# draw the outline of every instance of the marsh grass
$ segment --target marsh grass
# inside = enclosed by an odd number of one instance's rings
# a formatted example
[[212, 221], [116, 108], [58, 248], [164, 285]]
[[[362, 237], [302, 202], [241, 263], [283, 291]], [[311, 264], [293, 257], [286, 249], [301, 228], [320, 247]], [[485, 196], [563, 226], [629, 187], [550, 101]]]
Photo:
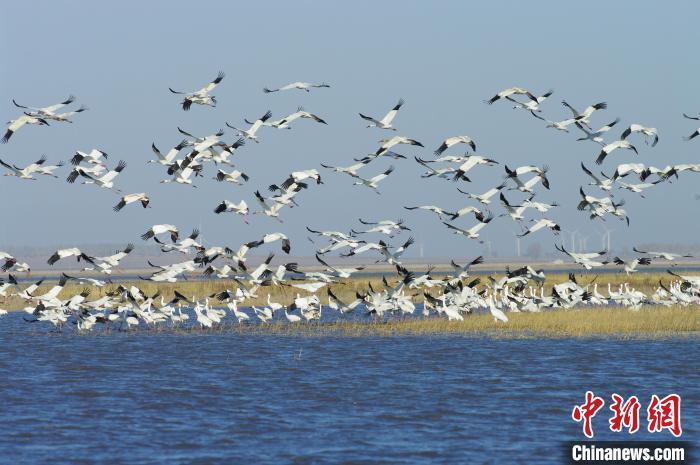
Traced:
[[[137, 286], [148, 295], [152, 295], [159, 291], [166, 300], [172, 299], [174, 289], [190, 298], [200, 299], [225, 290], [234, 290], [238, 285], [232, 280], [211, 279], [213, 280], [183, 280], [176, 283], [156, 283], [148, 281], [121, 282], [117, 284], [107, 285], [101, 288], [69, 282], [58, 297], [65, 299], [79, 293], [86, 288], [91, 288], [91, 293], [87, 300], [95, 300], [116, 288], [118, 284], [128, 287], [132, 285]], [[607, 296], [607, 286], [609, 282], [615, 291], [620, 284], [624, 283], [649, 295], [655, 291], [660, 280], [667, 284], [674, 277], [666, 273], [644, 273], [640, 272], [627, 276], [623, 273], [597, 275], [592, 273], [575, 274], [581, 286], [591, 283], [595, 279], [602, 294]], [[352, 301], [355, 297], [356, 292], [366, 292], [369, 282], [376, 289], [382, 289], [381, 277], [353, 278], [329, 285], [333, 292], [344, 301]], [[266, 304], [268, 294], [272, 301], [287, 304], [297, 295], [309, 295], [306, 291], [287, 286], [271, 286], [258, 289], [258, 297], [245, 302], [245, 306], [258, 306]], [[549, 295], [553, 284], [564, 282], [569, 278], [566, 273], [552, 273], [547, 275], [545, 286], [545, 294]], [[16, 297], [10, 297], [0, 301], [0, 308], [7, 310], [16, 310], [24, 308], [27, 303]], [[422, 289], [406, 289], [415, 296], [417, 304], [423, 301]], [[33, 294], [40, 295], [48, 291], [55, 283], [55, 281], [43, 285]], [[386, 277], [390, 284], [397, 282], [396, 274], [387, 273]], [[316, 293], [325, 303], [326, 287]], [[483, 284], [488, 284], [487, 276], [479, 276]], [[439, 289], [425, 290], [434, 295], [439, 293]], [[436, 274], [432, 276], [437, 279], [445, 275]], [[503, 275], [493, 275], [497, 280]]]
[[289, 323], [282, 319], [268, 324], [247, 323], [239, 324], [229, 320], [211, 329], [201, 329], [197, 326], [185, 327], [174, 327], [162, 326], [146, 328], [141, 326], [137, 329], [124, 332], [113, 329], [80, 334], [101, 336], [114, 333], [140, 335], [176, 334], [187, 336], [222, 334], [261, 336], [306, 337], [335, 337], [462, 336], [513, 339], [550, 338], [608, 338], [620, 340], [682, 338], [700, 338], [700, 319], [696, 308], [676, 306], [668, 307], [646, 306], [637, 311], [624, 308], [583, 308], [579, 310], [554, 310], [537, 313], [508, 313], [509, 323], [495, 322], [488, 312], [466, 315], [464, 321], [451, 321], [438, 317], [390, 318], [358, 321], [314, 322]]
[[665, 308], [648, 306], [636, 311], [623, 308], [587, 308], [579, 310], [556, 310], [537, 313], [508, 313], [509, 322], [505, 324], [496, 321], [487, 313], [469, 315], [462, 321], [450, 321], [440, 317], [400, 319], [366, 322], [342, 321], [330, 323], [300, 324], [234, 325], [233, 330], [241, 333], [314, 336], [335, 335], [362, 337], [373, 336], [426, 335], [486, 335], [492, 337], [519, 338], [524, 337], [587, 337], [591, 336], [644, 337], [697, 336], [700, 329], [700, 321], [697, 310], [678, 306]]

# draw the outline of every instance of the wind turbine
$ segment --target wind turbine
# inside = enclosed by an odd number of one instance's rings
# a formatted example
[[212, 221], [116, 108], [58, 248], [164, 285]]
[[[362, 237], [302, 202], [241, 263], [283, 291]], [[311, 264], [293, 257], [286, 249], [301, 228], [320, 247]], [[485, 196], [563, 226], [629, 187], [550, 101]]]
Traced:
[[582, 251], [586, 251], [587, 249], [587, 242], [588, 236], [586, 236], [581, 234], [578, 236], [580, 236], [578, 241], [579, 245], [579, 250]]
[[601, 238], [602, 248], [608, 251], [609, 253], [611, 250], [611, 233], [615, 231], [615, 229], [611, 229], [603, 227], [601, 227], [604, 232], [600, 233], [597, 232], [596, 234], [600, 235]]
[[576, 252], [576, 246], [575, 237], [578, 232], [578, 230], [572, 230], [574, 231], [566, 230], [562, 228], [562, 231], [566, 233], [570, 234], [571, 240], [571, 246], [572, 252]]

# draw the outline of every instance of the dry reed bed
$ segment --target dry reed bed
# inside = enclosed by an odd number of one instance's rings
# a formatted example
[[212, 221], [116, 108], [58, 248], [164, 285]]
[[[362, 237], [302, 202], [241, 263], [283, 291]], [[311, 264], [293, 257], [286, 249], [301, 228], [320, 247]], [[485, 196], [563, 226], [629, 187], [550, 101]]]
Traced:
[[[442, 317], [412, 318], [393, 317], [361, 321], [313, 322], [290, 323], [281, 320], [268, 324], [236, 323], [229, 321], [210, 329], [201, 329], [197, 326], [187, 328], [158, 326], [144, 331], [140, 329], [128, 331], [137, 334], [156, 334], [171, 333], [185, 335], [218, 334], [233, 334], [257, 336], [312, 337], [332, 337], [463, 336], [514, 339], [544, 338], [548, 339], [567, 338], [604, 338], [620, 340], [659, 339], [700, 339], [700, 320], [697, 308], [676, 306], [668, 307], [646, 306], [636, 311], [624, 308], [584, 308], [576, 310], [559, 309], [537, 313], [508, 313], [509, 323], [495, 322], [488, 312], [466, 315], [464, 321], [449, 321]], [[101, 336], [111, 334], [116, 330], [110, 329], [104, 331], [90, 332], [82, 334]]]
[[[99, 288], [92, 286], [69, 282], [58, 297], [67, 298], [80, 292], [86, 288], [92, 289], [88, 300], [94, 300], [115, 289], [118, 284], [127, 286], [135, 285], [148, 295], [152, 295], [159, 291], [167, 301], [173, 297], [173, 291], [177, 290], [186, 296], [198, 299], [226, 290], [233, 290], [238, 286], [233, 280], [183, 280], [176, 283], [158, 283], [147, 281], [121, 282]], [[596, 275], [592, 273], [576, 274], [579, 285], [585, 285], [594, 281], [599, 284], [599, 292], [607, 296], [607, 284], [611, 284], [614, 291], [622, 283], [628, 282], [630, 286], [648, 294], [654, 293], [660, 280], [667, 284], [674, 277], [666, 273], [638, 273], [628, 276], [623, 273]], [[340, 298], [346, 301], [352, 301], [355, 297], [355, 292], [366, 292], [369, 282], [376, 289], [382, 289], [382, 278], [373, 277], [369, 278], [351, 278], [329, 285], [333, 292]], [[245, 301], [244, 306], [255, 306], [266, 305], [268, 293], [273, 301], [287, 304], [297, 295], [309, 295], [306, 291], [287, 286], [271, 286], [260, 288], [257, 293], [258, 297]], [[28, 304], [15, 296], [0, 301], [0, 308], [7, 310], [17, 310], [23, 308]], [[550, 295], [551, 285], [568, 280], [568, 275], [561, 273], [548, 274], [545, 286], [545, 294]], [[415, 300], [418, 304], [423, 301], [422, 289], [406, 289], [415, 296]], [[41, 295], [54, 285], [56, 281], [41, 285], [34, 295]], [[390, 284], [397, 282], [396, 274], [387, 274], [386, 277]], [[324, 303], [326, 291], [324, 287], [317, 293]], [[434, 288], [428, 292], [434, 295], [440, 292], [438, 288]], [[486, 276], [478, 276], [484, 284], [488, 283]], [[493, 275], [497, 279], [503, 275]], [[434, 278], [441, 278], [437, 273]]]
[[494, 337], [579, 337], [602, 336], [637, 337], [697, 337], [700, 333], [700, 319], [697, 309], [677, 306], [671, 307], [657, 307], [647, 306], [637, 311], [621, 308], [588, 308], [577, 310], [555, 310], [536, 313], [508, 313], [509, 322], [505, 324], [494, 321], [490, 314], [484, 313], [469, 315], [462, 321], [451, 321], [438, 317], [378, 320], [370, 322], [341, 321], [332, 323], [292, 324], [281, 323], [262, 325], [236, 325], [229, 327], [232, 331], [248, 334], [299, 335], [314, 336], [332, 335], [353, 336], [442, 335], [488, 335]]

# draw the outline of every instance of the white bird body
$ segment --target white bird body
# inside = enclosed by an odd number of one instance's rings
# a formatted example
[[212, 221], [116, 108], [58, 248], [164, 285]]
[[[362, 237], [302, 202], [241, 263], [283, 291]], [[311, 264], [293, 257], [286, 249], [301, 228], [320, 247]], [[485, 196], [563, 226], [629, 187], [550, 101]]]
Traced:
[[284, 117], [281, 119], [276, 121], [263, 123], [264, 125], [272, 127], [279, 129], [291, 129], [290, 123], [298, 119], [311, 119], [319, 123], [323, 124], [327, 124], [325, 120], [314, 114], [306, 111], [300, 106], [297, 111]]
[[345, 167], [336, 167], [328, 165], [321, 163], [321, 166], [328, 169], [332, 169], [334, 172], [347, 174], [352, 177], [356, 178], [360, 177], [358, 173], [359, 169], [367, 165], [371, 160], [369, 159], [362, 159], [364, 160], [352, 165]]
[[607, 102], [602, 102], [591, 105], [585, 108], [583, 112], [580, 113], [576, 110], [569, 104], [565, 101], [562, 101], [562, 104], [569, 109], [572, 113], [575, 121], [579, 122], [584, 125], [588, 126], [590, 117], [596, 110], [607, 109]]
[[653, 147], [657, 144], [659, 139], [658, 134], [657, 128], [650, 127], [646, 127], [642, 125], [634, 123], [624, 130], [620, 138], [624, 140], [632, 133], [638, 133], [643, 134], [646, 138], [646, 143], [649, 143], [647, 138], [652, 138], [651, 146]]
[[570, 118], [563, 120], [559, 121], [555, 121], [545, 120], [547, 123], [546, 128], [553, 128], [564, 132], [568, 132], [568, 126], [577, 122], [576, 118]]
[[0, 142], [7, 143], [14, 133], [18, 130], [23, 126], [27, 124], [38, 125], [49, 125], [49, 123], [43, 118], [31, 116], [27, 114], [23, 114], [17, 118], [8, 122], [8, 126], [4, 135]]
[[493, 216], [490, 216], [481, 221], [471, 228], [467, 230], [459, 228], [455, 226], [448, 223], [444, 222], [443, 223], [456, 234], [461, 235], [471, 239], [479, 239], [479, 231], [485, 227], [493, 218]]
[[391, 125], [398, 112], [404, 103], [404, 99], [400, 99], [396, 105], [380, 120], [378, 120], [372, 117], [359, 113], [360, 117], [371, 122], [367, 127], [376, 127], [382, 129], [386, 129], [396, 131], [396, 129]]
[[254, 140], [256, 143], [259, 142], [256, 133], [273, 114], [268, 110], [263, 116], [255, 120], [250, 126], [248, 130], [240, 129], [231, 125], [227, 121], [226, 125], [234, 130], [238, 131], [239, 135], [247, 139]]
[[301, 321], [301, 317], [297, 315], [289, 314], [287, 309], [285, 308], [284, 312], [285, 314], [286, 319], [291, 323], [297, 323]]
[[465, 144], [471, 147], [472, 151], [476, 151], [476, 145], [472, 138], [468, 136], [464, 135], [455, 136], [449, 137], [443, 141], [441, 145], [434, 152], [435, 156], [439, 156], [445, 151], [449, 148], [455, 145], [460, 144]]
[[526, 89], [519, 87], [511, 87], [498, 92], [495, 96], [485, 102], [491, 104], [502, 98], [506, 98], [512, 95], [526, 95], [531, 101], [537, 102], [537, 98], [530, 92]]
[[604, 146], [606, 145], [602, 136], [609, 131], [613, 127], [621, 120], [618, 118], [613, 121], [595, 131], [587, 129], [584, 125], [577, 121], [575, 123], [578, 128], [583, 132], [585, 136], [576, 140], [581, 141], [590, 140]]
[[250, 177], [246, 174], [238, 170], [234, 170], [230, 172], [227, 172], [221, 169], [219, 169], [215, 178], [218, 182], [230, 182], [234, 184], [241, 185], [244, 183], [239, 180], [248, 181]]
[[542, 218], [534, 223], [532, 226], [523, 233], [518, 235], [518, 237], [522, 237], [527, 235], [538, 231], [546, 227], [552, 230], [556, 235], [561, 230], [560, 226], [554, 222], [546, 218]]
[[178, 240], [179, 232], [176, 226], [169, 224], [158, 224], [153, 226], [140, 237], [144, 240], [148, 240], [158, 235], [165, 233], [169, 233], [171, 237], [172, 242], [176, 242]]
[[487, 299], [489, 310], [491, 314], [496, 322], [500, 321], [504, 323], [508, 322], [508, 318], [502, 310], [496, 307], [493, 297]]
[[328, 88], [331, 86], [325, 83], [317, 84], [306, 82], [294, 82], [276, 89], [265, 88], [262, 90], [266, 93], [271, 93], [280, 91], [284, 91], [294, 89], [303, 90], [309, 93], [311, 88]]
[[443, 216], [447, 216], [454, 217], [455, 213], [450, 212], [440, 207], [433, 205], [423, 205], [421, 206], [408, 207], [404, 206], [405, 209], [409, 210], [413, 210], [417, 209], [429, 211], [435, 213], [441, 221], [443, 218]]
[[106, 165], [105, 162], [108, 157], [107, 153], [101, 150], [97, 149], [93, 149], [87, 153], [77, 150], [75, 154], [71, 159], [71, 165], [77, 166], [82, 163], [86, 163], [89, 165], [99, 165], [106, 169]]
[[[588, 184], [593, 185], [599, 188], [604, 191], [610, 191], [614, 184], [614, 180], [608, 177], [600, 178], [591, 172], [582, 162], [581, 166], [583, 170], [588, 176], [592, 178], [594, 182]], [[601, 175], [605, 176], [602, 172]]]
[[[222, 203], [217, 206], [214, 212], [218, 214], [226, 212], [232, 212], [236, 214], [244, 216], [248, 215], [249, 211], [247, 203], [243, 200], [236, 204], [227, 200], [223, 200]], [[248, 221], [244, 219], [244, 221]]]
[[[83, 184], [94, 184], [100, 187], [108, 189], [114, 189], [114, 182], [116, 178], [123, 170], [126, 166], [126, 162], [120, 161], [116, 167], [100, 177], [94, 177], [84, 172], [82, 172], [79, 174], [89, 180], [83, 182]], [[118, 193], [120, 190], [115, 189]]]
[[396, 145], [402, 144], [407, 145], [413, 145], [417, 146], [424, 147], [422, 144], [414, 139], [412, 139], [402, 136], [397, 135], [390, 138], [384, 139], [379, 141], [380, 145], [379, 149], [375, 153], [375, 155], [381, 155]]
[[261, 195], [259, 191], [255, 192], [256, 199], [261, 208], [261, 211], [252, 212], [255, 214], [264, 214], [264, 215], [275, 219], [280, 222], [283, 222], [279, 217], [279, 211], [284, 207], [283, 203], [273, 202], [271, 205], [267, 203], [265, 198]]
[[394, 168], [392, 165], [387, 170], [371, 178], [367, 179], [362, 178], [358, 176], [359, 181], [352, 184], [356, 185], [363, 185], [374, 190], [376, 194], [380, 194], [377, 188], [378, 187], [378, 183], [386, 178], [393, 172]]
[[189, 144], [187, 140], [183, 140], [180, 144], [169, 150], [165, 155], [161, 153], [159, 149], [155, 145], [153, 142], [151, 147], [153, 151], [157, 158], [156, 160], [148, 160], [147, 163], [157, 163], [164, 166], [170, 166], [173, 162], [181, 150]]
[[493, 188], [488, 190], [482, 194], [474, 194], [465, 192], [458, 189], [461, 192], [469, 197], [469, 198], [474, 199], [485, 205], [490, 204], [492, 197], [498, 193], [505, 187], [505, 183]]
[[38, 160], [23, 168], [20, 168], [15, 165], [11, 165], [7, 163], [0, 159], [0, 165], [4, 167], [10, 171], [4, 175], [6, 176], [13, 176], [25, 180], [37, 180], [33, 176], [34, 173], [41, 174], [41, 170], [43, 163], [45, 163], [46, 159], [47, 158], [43, 157]]
[[143, 208], [148, 208], [150, 201], [150, 199], [146, 193], [134, 193], [132, 194], [128, 194], [122, 197], [120, 201], [113, 209], [118, 212], [125, 206], [132, 203], [136, 202], [140, 202]]
[[608, 262], [599, 262], [592, 260], [595, 258], [600, 257], [605, 255], [609, 252], [605, 250], [600, 252], [586, 253], [576, 253], [567, 251], [563, 246], [556, 246], [556, 248], [567, 255], [573, 259], [575, 263], [582, 265], [585, 269], [589, 270], [596, 267], [600, 267], [606, 264]]
[[193, 103], [196, 104], [215, 107], [217, 102], [215, 97], [208, 94], [222, 81], [225, 76], [224, 72], [219, 72], [216, 78], [203, 87], [196, 91], [188, 93], [176, 91], [171, 88], [168, 89], [175, 94], [180, 94], [185, 96], [182, 102], [182, 106], [183, 110], [188, 111]]
[[626, 149], [631, 150], [638, 154], [637, 150], [632, 144], [625, 140], [618, 140], [604, 146], [601, 151], [596, 160], [596, 164], [600, 165], [609, 154], [617, 149]]

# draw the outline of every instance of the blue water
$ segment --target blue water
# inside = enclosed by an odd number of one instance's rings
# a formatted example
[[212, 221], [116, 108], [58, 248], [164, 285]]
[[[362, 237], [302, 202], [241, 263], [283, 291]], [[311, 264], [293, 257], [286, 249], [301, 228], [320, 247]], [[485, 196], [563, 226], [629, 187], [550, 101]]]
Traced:
[[[699, 339], [610, 341], [605, 339], [509, 340], [474, 337], [305, 337], [244, 335], [231, 332], [142, 332], [86, 335], [51, 333], [48, 327], [23, 322], [19, 313], [0, 318], [0, 463], [19, 464], [52, 463], [206, 464], [355, 463], [406, 464], [460, 463], [562, 463], [560, 441], [583, 440], [581, 426], [570, 419], [572, 405], [582, 402], [587, 389], [608, 401], [612, 392], [640, 397], [644, 410], [650, 395], [677, 392], [683, 397], [683, 439], [697, 441], [700, 430]], [[607, 432], [608, 405], [594, 420], [595, 439], [620, 439], [628, 436]], [[632, 439], [670, 439], [669, 432], [637, 434]]]

